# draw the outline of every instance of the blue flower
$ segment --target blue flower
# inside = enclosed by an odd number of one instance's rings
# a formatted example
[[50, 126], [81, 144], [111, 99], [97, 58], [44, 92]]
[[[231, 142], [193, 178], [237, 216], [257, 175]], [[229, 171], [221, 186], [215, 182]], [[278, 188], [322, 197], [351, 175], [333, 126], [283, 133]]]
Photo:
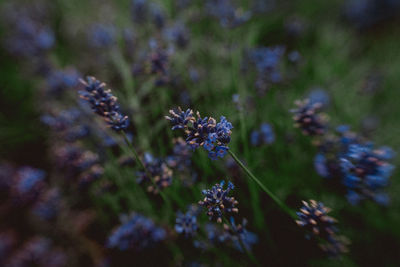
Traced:
[[122, 215], [120, 220], [122, 224], [115, 228], [109, 237], [106, 245], [110, 248], [116, 248], [122, 251], [125, 251], [131, 249], [137, 251], [141, 251], [148, 248], [153, 247], [158, 243], [166, 238], [167, 234], [165, 230], [155, 225], [155, 223], [150, 219], [134, 212], [129, 215]]
[[281, 70], [280, 70], [282, 62], [283, 57], [286, 49], [282, 46], [276, 46], [274, 47], [262, 47], [254, 49], [250, 51], [249, 58], [250, 60], [255, 66], [258, 74], [256, 82], [256, 86], [259, 90], [264, 91], [268, 89], [271, 83], [272, 84], [281, 82], [282, 78]]
[[301, 129], [304, 135], [316, 136], [325, 134], [327, 126], [327, 118], [325, 114], [320, 114], [317, 112], [321, 109], [322, 105], [321, 103], [311, 103], [308, 99], [301, 101], [296, 101], [297, 108], [290, 111], [294, 114], [293, 118], [295, 122], [295, 126]]
[[177, 214], [176, 220], [175, 229], [177, 233], [185, 235], [185, 237], [190, 237], [196, 234], [197, 228], [198, 228], [197, 221], [197, 214], [191, 209], [189, 209], [185, 214], [179, 211]]
[[319, 152], [314, 160], [314, 166], [318, 174], [323, 177], [332, 178], [343, 185], [347, 191], [346, 197], [351, 204], [355, 205], [366, 199], [370, 199], [375, 201], [380, 204], [388, 204], [389, 197], [382, 191], [389, 184], [389, 179], [393, 172], [394, 166], [388, 162], [394, 155], [393, 150], [388, 147], [383, 147], [375, 149], [372, 143], [367, 142], [360, 137], [350, 131], [348, 126], [342, 125], [336, 128], [337, 135], [329, 135], [323, 138], [319, 145]]
[[167, 116], [165, 118], [170, 121], [171, 121], [172, 126], [172, 130], [181, 129], [185, 129], [187, 126], [189, 122], [193, 122], [195, 121], [195, 117], [193, 115], [193, 111], [190, 109], [186, 109], [188, 110], [184, 111], [179, 107], [177, 112], [170, 110], [171, 117]]
[[89, 76], [85, 81], [81, 79], [81, 83], [85, 86], [85, 91], [80, 91], [80, 96], [88, 102], [95, 113], [105, 118], [106, 121], [114, 131], [126, 130], [129, 125], [128, 117], [124, 115], [120, 112], [120, 108], [117, 102], [117, 98], [113, 96], [110, 89], [105, 89], [106, 84], [101, 82], [95, 78]]
[[229, 149], [228, 145], [231, 139], [231, 130], [233, 127], [231, 123], [223, 116], [220, 117], [220, 122], [217, 123], [215, 119], [211, 117], [204, 117], [203, 119], [197, 111], [196, 118], [191, 108], [184, 111], [180, 108], [176, 111], [170, 109], [170, 116], [166, 116], [167, 120], [171, 121], [172, 126], [172, 130], [181, 129], [185, 131], [186, 135], [186, 141], [189, 146], [195, 149], [201, 146], [205, 148], [209, 152], [209, 156], [211, 159], [215, 159], [224, 157]]
[[157, 186], [155, 187], [152, 182], [146, 189], [150, 192], [157, 193], [164, 188], [170, 186], [172, 182], [172, 176], [173, 172], [163, 160], [154, 157], [149, 153], [145, 153], [143, 160], [145, 166], [151, 177], [148, 177], [146, 171], [140, 171], [136, 173], [138, 177], [137, 178], [137, 183], [151, 182], [150, 180], [152, 178], [155, 184]]
[[209, 139], [205, 141], [203, 145], [203, 146], [206, 150], [210, 152], [211, 151], [214, 149], [214, 145], [212, 141]]
[[338, 231], [335, 225], [336, 224], [336, 220], [328, 215], [330, 209], [324, 206], [322, 202], [317, 202], [314, 200], [310, 200], [309, 203], [305, 201], [302, 201], [303, 205], [297, 213], [299, 220], [296, 221], [297, 224], [305, 229], [307, 239], [314, 239], [320, 243], [321, 248], [333, 256], [335, 256], [341, 253], [346, 252], [346, 244], [347, 242], [345, 238], [337, 235]]
[[40, 190], [44, 188], [43, 187], [46, 173], [42, 170], [36, 169], [29, 167], [23, 167], [18, 170], [17, 174], [18, 180], [16, 186], [17, 193], [23, 196], [26, 195], [35, 194], [33, 195], [38, 195]]
[[220, 223], [222, 222], [222, 218], [224, 214], [229, 215], [234, 213], [238, 213], [238, 209], [235, 206], [239, 203], [232, 197], [228, 197], [229, 192], [234, 189], [234, 185], [229, 181], [226, 189], [223, 188], [225, 183], [223, 180], [220, 184], [215, 184], [211, 189], [203, 190], [202, 193], [205, 197], [204, 197], [203, 201], [199, 201], [199, 205], [207, 209], [207, 214], [210, 220], [215, 220]]
[[382, 192], [382, 189], [388, 185], [389, 179], [394, 169], [394, 166], [386, 161], [393, 157], [393, 153], [391, 149], [385, 147], [378, 149], [373, 149], [372, 145], [357, 144], [350, 144], [345, 152], [340, 157], [340, 165], [343, 177], [343, 183], [349, 191], [347, 197], [350, 203], [357, 204], [364, 199], [370, 199], [374, 200], [380, 204], [388, 204], [388, 196]]
[[251, 137], [250, 140], [252, 145], [256, 146], [264, 144], [272, 144], [275, 140], [275, 134], [271, 125], [267, 123], [262, 123], [259, 130], [256, 130], [251, 133]]

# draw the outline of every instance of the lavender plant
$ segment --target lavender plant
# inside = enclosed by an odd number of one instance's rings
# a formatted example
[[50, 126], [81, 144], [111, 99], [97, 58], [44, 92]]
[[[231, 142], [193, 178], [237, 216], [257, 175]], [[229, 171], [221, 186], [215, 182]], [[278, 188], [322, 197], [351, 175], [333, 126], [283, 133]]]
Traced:
[[228, 145], [230, 141], [231, 130], [233, 127], [231, 123], [227, 121], [225, 117], [221, 115], [220, 122], [217, 123], [215, 119], [211, 117], [201, 117], [199, 112], [196, 113], [196, 118], [191, 108], [184, 111], [180, 108], [176, 111], [170, 110], [170, 116], [166, 116], [167, 120], [171, 121], [172, 126], [172, 130], [181, 129], [185, 131], [187, 144], [191, 146], [193, 150], [201, 146], [208, 151], [209, 157], [213, 160], [224, 157], [229, 149]]
[[347, 251], [346, 244], [348, 243], [347, 239], [342, 236], [338, 236], [338, 230], [335, 225], [336, 224], [336, 220], [328, 215], [330, 209], [324, 206], [321, 202], [317, 202], [314, 200], [310, 200], [309, 203], [304, 201], [302, 206], [297, 214], [299, 218], [296, 222], [299, 226], [304, 228], [307, 233], [306, 236], [307, 239], [314, 239], [320, 243], [321, 248], [332, 256], [336, 256]]
[[178, 211], [176, 218], [175, 225], [175, 231], [180, 234], [184, 235], [186, 238], [191, 237], [195, 235], [198, 229], [197, 216], [197, 212], [193, 211], [193, 209], [189, 209], [186, 213], [181, 213], [183, 212]]
[[85, 91], [80, 91], [80, 96], [90, 104], [94, 112], [99, 115], [103, 117], [107, 123], [113, 130], [117, 131], [126, 130], [129, 125], [129, 121], [127, 116], [123, 115], [120, 110], [120, 107], [117, 102], [117, 98], [112, 94], [110, 89], [106, 89], [106, 84], [101, 82], [95, 78], [88, 76], [85, 81], [81, 79], [81, 83], [85, 86]]
[[[172, 176], [173, 172], [162, 159], [154, 158], [150, 153], [145, 153], [143, 162], [146, 168], [147, 172], [137, 172], [137, 183], [144, 183], [146, 182], [151, 184], [146, 188], [150, 192], [157, 193], [164, 188], [170, 186], [172, 182]], [[151, 179], [153, 179], [154, 183], [150, 183]], [[150, 177], [146, 174], [148, 172], [151, 176]]]
[[290, 111], [294, 114], [293, 118], [295, 122], [295, 127], [300, 128], [304, 135], [317, 136], [323, 135], [326, 131], [327, 125], [327, 119], [326, 115], [317, 113], [322, 108], [322, 103], [319, 102], [315, 103], [311, 103], [308, 99], [301, 101], [296, 101], [297, 108]]
[[180, 108], [176, 111], [170, 109], [170, 116], [164, 117], [172, 123], [172, 130], [180, 129], [185, 131], [186, 137], [186, 142], [194, 149], [202, 146], [209, 152], [208, 154], [211, 159], [215, 159], [218, 157], [223, 157], [228, 152], [236, 162], [254, 182], [278, 204], [282, 210], [289, 214], [292, 217], [294, 217], [293, 211], [289, 208], [264, 185], [239, 159], [227, 146], [230, 141], [231, 130], [233, 127], [231, 123], [227, 121], [225, 117], [221, 116], [221, 120], [218, 124], [212, 117], [207, 117], [201, 118], [200, 113], [196, 112], [197, 118], [196, 120], [191, 109], [184, 111]]
[[140, 251], [156, 245], [167, 237], [167, 233], [163, 228], [156, 226], [152, 220], [140, 214], [134, 213], [129, 214], [131, 215], [121, 215], [120, 222], [121, 220], [121, 225], [114, 229], [110, 235], [107, 242], [107, 247], [114, 248], [124, 251], [125, 250], [132, 249], [138, 251]]
[[202, 201], [199, 201], [199, 205], [203, 207], [207, 210], [207, 214], [210, 220], [215, 220], [221, 224], [223, 216], [229, 216], [234, 213], [238, 213], [238, 208], [235, 206], [239, 203], [232, 197], [228, 196], [229, 192], [234, 189], [234, 185], [229, 181], [227, 187], [228, 188], [224, 189], [225, 182], [223, 180], [218, 184], [214, 185], [211, 189], [203, 190], [202, 193], [205, 197]]

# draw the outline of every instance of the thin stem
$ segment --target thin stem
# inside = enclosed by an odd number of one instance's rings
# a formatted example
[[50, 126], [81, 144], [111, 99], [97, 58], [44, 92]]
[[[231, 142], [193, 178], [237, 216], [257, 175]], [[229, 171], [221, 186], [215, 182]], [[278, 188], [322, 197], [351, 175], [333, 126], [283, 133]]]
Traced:
[[253, 181], [257, 183], [264, 192], [268, 194], [271, 199], [283, 210], [290, 216], [295, 219], [297, 218], [294, 212], [285, 204], [274, 194], [257, 178], [254, 175], [238, 158], [231, 150], [228, 150], [229, 153], [236, 162], [245, 172]]
[[[141, 168], [145, 171], [146, 175], [149, 179], [153, 185], [156, 190], [158, 187], [151, 175], [147, 169], [143, 162], [138, 155], [137, 151], [135, 149], [132, 144], [127, 137], [126, 133], [123, 131], [121, 131], [124, 141], [126, 142], [134, 156], [134, 158], [139, 164]], [[160, 195], [164, 201], [167, 205], [169, 210], [173, 209], [172, 208], [170, 200], [165, 195], [160, 189], [159, 191]]]

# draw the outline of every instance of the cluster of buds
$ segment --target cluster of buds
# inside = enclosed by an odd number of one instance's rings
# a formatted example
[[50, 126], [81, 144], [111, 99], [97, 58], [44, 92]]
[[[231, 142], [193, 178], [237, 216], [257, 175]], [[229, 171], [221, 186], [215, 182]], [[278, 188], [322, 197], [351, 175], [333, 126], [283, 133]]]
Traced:
[[234, 197], [228, 197], [229, 192], [234, 189], [234, 185], [229, 181], [226, 190], [224, 187], [225, 182], [223, 181], [219, 184], [215, 184], [211, 189], [203, 190], [202, 193], [205, 197], [204, 197], [203, 201], [199, 201], [199, 205], [207, 209], [207, 214], [210, 220], [215, 220], [219, 223], [223, 222], [222, 221], [223, 214], [229, 215], [234, 213], [238, 213], [238, 208], [236, 208], [237, 202]]
[[324, 114], [317, 113], [322, 108], [323, 104], [321, 103], [312, 103], [307, 99], [302, 101], [298, 99], [295, 103], [297, 106], [297, 108], [290, 111], [294, 114], [293, 118], [295, 122], [295, 126], [301, 129], [304, 135], [314, 136], [318, 136], [322, 135], [326, 132], [327, 124], [327, 116]]
[[337, 235], [338, 230], [335, 226], [337, 220], [327, 214], [332, 210], [323, 205], [322, 203], [314, 200], [310, 200], [309, 202], [303, 201], [303, 205], [300, 210], [297, 214], [299, 218], [296, 222], [297, 224], [305, 229], [307, 233], [306, 236], [307, 239], [315, 239], [320, 243], [320, 247], [328, 253], [334, 256], [347, 251], [346, 244], [348, 242], [346, 238], [342, 236]]
[[91, 107], [95, 113], [103, 117], [113, 130], [117, 131], [124, 130], [129, 126], [129, 122], [128, 117], [122, 114], [119, 106], [117, 102], [117, 98], [112, 94], [110, 89], [106, 89], [106, 84], [101, 82], [95, 78], [88, 76], [85, 82], [82, 78], [80, 81], [85, 87], [85, 91], [80, 91], [80, 96], [85, 100], [90, 103]]
[[228, 145], [231, 139], [231, 130], [233, 127], [231, 123], [227, 121], [225, 117], [221, 115], [220, 122], [217, 123], [215, 119], [211, 117], [201, 117], [199, 112], [197, 112], [195, 117], [193, 110], [189, 109], [184, 111], [180, 108], [176, 111], [170, 109], [170, 116], [166, 116], [167, 120], [171, 121], [172, 126], [172, 130], [181, 129], [185, 130], [187, 144], [194, 149], [195, 149], [201, 146], [208, 151], [208, 154], [211, 159], [215, 159], [224, 157], [229, 149]]

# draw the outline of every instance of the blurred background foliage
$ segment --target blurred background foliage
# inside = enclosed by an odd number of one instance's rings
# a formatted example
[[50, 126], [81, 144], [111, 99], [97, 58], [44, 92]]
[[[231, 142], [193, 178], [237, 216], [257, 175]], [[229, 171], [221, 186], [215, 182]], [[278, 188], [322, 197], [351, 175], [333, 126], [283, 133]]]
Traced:
[[[184, 187], [180, 179], [175, 178], [165, 192], [173, 201], [174, 212], [202, 199], [201, 191], [224, 179], [230, 179], [236, 186], [233, 194], [238, 201], [241, 215], [248, 219], [248, 229], [257, 234], [259, 240], [253, 250], [255, 257], [266, 266], [398, 266], [400, 247], [400, 183], [397, 169], [386, 189], [392, 200], [386, 208], [369, 201], [357, 206], [350, 205], [342, 192], [316, 174], [313, 161], [317, 150], [309, 138], [293, 127], [291, 110], [295, 100], [305, 98], [314, 88], [323, 88], [331, 100], [325, 111], [329, 116], [331, 125], [346, 124], [378, 145], [387, 145], [399, 153], [400, 141], [399, 98], [400, 70], [398, 1], [319, 1], [313, 0], [291, 1], [234, 1], [239, 13], [251, 9], [255, 3], [266, 6], [236, 27], [223, 27], [218, 17], [204, 16], [208, 9], [218, 9], [212, 1], [155, 1], [166, 15], [166, 28], [182, 22], [188, 32], [183, 47], [173, 46], [166, 68], [173, 82], [157, 85], [158, 76], [143, 74], [135, 64], [139, 64], [152, 42], [163, 42], [162, 34], [150, 22], [133, 23], [131, 17], [131, 1], [57, 0], [53, 1], [2, 1], [3, 20], [12, 12], [21, 8], [33, 13], [44, 8], [44, 21], [53, 29], [56, 42], [46, 58], [61, 70], [72, 66], [83, 76], [92, 75], [107, 83], [119, 100], [122, 108], [130, 118], [132, 139], [141, 154], [149, 152], [158, 157], [165, 157], [172, 152], [172, 136], [178, 136], [164, 118], [169, 109], [179, 106], [197, 109], [204, 116], [225, 116], [234, 126], [230, 147], [247, 165], [278, 197], [295, 210], [300, 207], [300, 200], [315, 199], [332, 208], [332, 216], [338, 219], [341, 232], [351, 240], [348, 253], [338, 259], [330, 259], [304, 238], [301, 230], [237, 168], [225, 160], [210, 161], [205, 151], [195, 151], [191, 160], [198, 179], [193, 186]], [[36, 68], [37, 60], [13, 55], [6, 49], [0, 49], [0, 153], [2, 160], [21, 166], [28, 165], [45, 170], [53, 183], [64, 189], [70, 210], [89, 209], [95, 211], [94, 219], [83, 235], [103, 246], [111, 230], [117, 225], [119, 214], [134, 211], [144, 214], [172, 231], [175, 218], [160, 197], [149, 194], [143, 186], [136, 183], [134, 166], [120, 166], [120, 159], [127, 155], [126, 150], [116, 147], [104, 149], [94, 137], [84, 141], [85, 146], [100, 155], [104, 174], [85, 193], [77, 192], [65, 181], [54, 163], [54, 136], [39, 118], [49, 110], [60, 110], [67, 107], [79, 107], [76, 89], [70, 89], [61, 97], [48, 96], [48, 85]], [[228, 248], [216, 246], [212, 252], [196, 249], [186, 239], [175, 237], [166, 247], [135, 254], [98, 250], [112, 266], [130, 265], [136, 263], [199, 266], [191, 264], [238, 266], [250, 265], [245, 255]], [[256, 72], [246, 56], [252, 48], [284, 46], [285, 54], [279, 68], [283, 79], [260, 90], [255, 84]], [[267, 121], [275, 131], [275, 143], [255, 147], [250, 144], [251, 132]], [[92, 44], [100, 37], [94, 35], [96, 25], [107, 25], [112, 28], [115, 43], [101, 47]], [[2, 22], [0, 34], [3, 46], [12, 34], [6, 22]], [[103, 124], [89, 114], [84, 114], [97, 127]], [[87, 260], [73, 263], [94, 265], [92, 255]], [[238, 109], [233, 97], [239, 95], [242, 107]], [[293, 61], [288, 57], [294, 50], [300, 55]], [[362, 5], [370, 2], [382, 3], [368, 8]], [[393, 2], [393, 8], [384, 8], [383, 2]], [[119, 140], [115, 135], [103, 127], [103, 131]], [[400, 158], [396, 157], [392, 163], [398, 167]], [[124, 35], [132, 34], [132, 45]], [[208, 221], [205, 215], [198, 219], [202, 222]], [[3, 218], [2, 227], [9, 225]], [[106, 182], [108, 190], [102, 190]], [[62, 244], [70, 250], [70, 244]]]

